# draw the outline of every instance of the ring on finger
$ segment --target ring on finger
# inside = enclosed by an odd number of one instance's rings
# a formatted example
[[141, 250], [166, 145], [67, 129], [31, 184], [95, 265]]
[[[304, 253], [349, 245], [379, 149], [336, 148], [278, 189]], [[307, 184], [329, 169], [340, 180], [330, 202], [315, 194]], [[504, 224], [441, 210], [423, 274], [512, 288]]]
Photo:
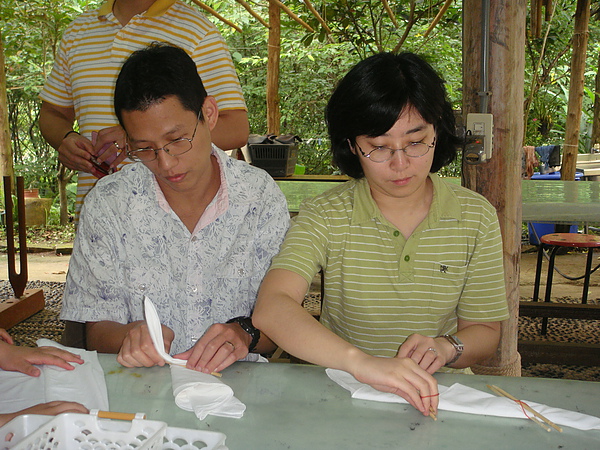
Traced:
[[437, 350], [435, 348], [431, 347], [426, 350], [428, 351], [432, 351], [437, 357]]
[[113, 141], [114, 146], [119, 150], [121, 150], [121, 148], [118, 143], [117, 141]]
[[229, 341], [225, 341], [224, 344], [228, 344], [232, 347], [234, 351], [236, 350], [236, 346], [231, 342]]

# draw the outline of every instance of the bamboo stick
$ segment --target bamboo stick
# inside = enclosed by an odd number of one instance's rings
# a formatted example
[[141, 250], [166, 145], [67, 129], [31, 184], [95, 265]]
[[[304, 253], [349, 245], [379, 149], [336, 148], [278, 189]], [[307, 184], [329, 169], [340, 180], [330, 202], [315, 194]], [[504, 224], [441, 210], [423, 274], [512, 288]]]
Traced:
[[210, 7], [198, 0], [192, 0], [195, 4], [209, 13], [226, 24], [233, 28], [237, 31], [241, 33], [242, 32], [241, 28], [222, 16], [216, 11]]
[[310, 32], [313, 33], [316, 31], [294, 13], [285, 5], [280, 1], [278, 0], [268, 0], [272, 3], [274, 3], [277, 5], [287, 13], [290, 17], [301, 25]]
[[270, 28], [270, 26], [259, 14], [254, 11], [248, 3], [243, 0], [236, 0], [239, 4], [245, 8], [248, 12], [262, 24], [267, 28]]

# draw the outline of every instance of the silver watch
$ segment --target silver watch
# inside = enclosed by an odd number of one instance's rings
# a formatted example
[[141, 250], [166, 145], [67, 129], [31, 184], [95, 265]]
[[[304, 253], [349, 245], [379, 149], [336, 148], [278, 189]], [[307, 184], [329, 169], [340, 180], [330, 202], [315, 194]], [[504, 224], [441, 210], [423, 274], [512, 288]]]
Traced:
[[446, 364], [446, 367], [454, 363], [459, 359], [462, 354], [464, 350], [464, 345], [460, 339], [455, 335], [443, 335], [439, 336], [446, 339], [455, 349], [456, 353], [453, 359]]

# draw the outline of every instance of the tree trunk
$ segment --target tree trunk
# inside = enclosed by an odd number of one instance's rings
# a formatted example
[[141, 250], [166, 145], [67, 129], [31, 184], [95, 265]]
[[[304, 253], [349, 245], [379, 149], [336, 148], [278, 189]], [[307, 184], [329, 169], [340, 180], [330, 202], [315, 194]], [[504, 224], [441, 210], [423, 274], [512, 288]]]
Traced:
[[280, 134], [279, 76], [280, 66], [280, 7], [274, 2], [269, 2], [269, 18], [268, 53], [266, 100], [267, 98], [267, 132], [270, 134]]
[[67, 191], [66, 187], [73, 177], [74, 172], [68, 169], [63, 165], [59, 163], [59, 169], [57, 175], [57, 180], [59, 193], [60, 215], [60, 225], [66, 225], [69, 219], [68, 206]]
[[463, 166], [463, 185], [484, 195], [496, 208], [502, 233], [504, 256], [505, 280], [510, 318], [502, 324], [501, 341], [497, 354], [482, 365], [473, 368], [478, 373], [490, 373], [500, 375], [520, 375], [520, 357], [517, 350], [519, 293], [519, 269], [521, 246], [521, 179], [522, 144], [524, 131], [523, 120], [526, 0], [497, 0], [491, 2], [490, 13], [489, 79], [488, 88], [491, 93], [486, 111], [482, 111], [480, 101], [481, 82], [482, 4], [481, 0], [463, 0], [463, 114], [484, 112], [494, 114], [493, 157], [482, 165]]
[[574, 180], [575, 177], [580, 128], [581, 112], [583, 100], [584, 89], [584, 76], [588, 35], [588, 27], [590, 15], [590, 0], [578, 0], [577, 4], [575, 20], [575, 27], [572, 42], [572, 57], [570, 71], [570, 79], [569, 96], [563, 153], [561, 169], [561, 178], [564, 180]]
[[599, 56], [597, 66], [597, 71], [595, 79], [595, 87], [594, 98], [593, 115], [592, 134], [591, 143], [592, 147], [596, 144], [600, 144], [600, 54]]
[[0, 31], [0, 128], [0, 176], [10, 176], [14, 179], [14, 171], [10, 135], [8, 115], [7, 86], [5, 71], [5, 65], [3, 44], [1, 30]]

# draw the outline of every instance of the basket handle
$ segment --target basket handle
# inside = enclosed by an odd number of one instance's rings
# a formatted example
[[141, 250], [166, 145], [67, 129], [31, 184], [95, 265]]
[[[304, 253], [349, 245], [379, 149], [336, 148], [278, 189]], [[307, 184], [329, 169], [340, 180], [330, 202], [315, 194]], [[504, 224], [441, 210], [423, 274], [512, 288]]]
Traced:
[[146, 419], [146, 414], [142, 413], [127, 413], [107, 411], [97, 410], [91, 410], [89, 414], [95, 416], [98, 418], [112, 419], [119, 420], [131, 421], [135, 419]]

